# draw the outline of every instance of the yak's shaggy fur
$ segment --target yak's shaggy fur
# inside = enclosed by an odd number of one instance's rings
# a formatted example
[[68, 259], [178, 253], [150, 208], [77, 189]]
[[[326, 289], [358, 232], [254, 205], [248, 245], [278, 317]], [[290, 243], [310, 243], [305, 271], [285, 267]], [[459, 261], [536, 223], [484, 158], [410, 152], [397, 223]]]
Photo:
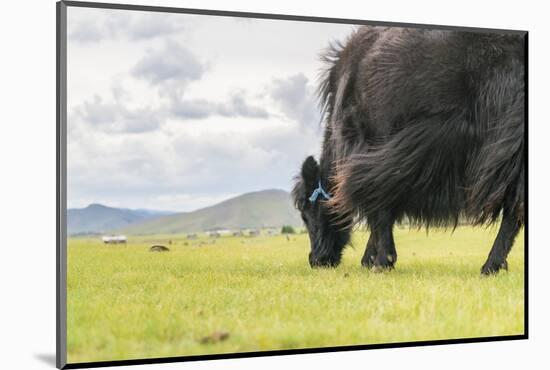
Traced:
[[[488, 260], [482, 269], [482, 273], [493, 273], [506, 266], [506, 257], [524, 219], [525, 164], [524, 157], [524, 35], [375, 27], [363, 26], [353, 33], [344, 45], [334, 45], [323, 57], [329, 65], [318, 89], [326, 125], [320, 163], [308, 156], [292, 193], [309, 232], [312, 248], [309, 259], [312, 266], [337, 265], [353, 224], [358, 221], [366, 222], [372, 232], [362, 264], [371, 267], [393, 267], [397, 257], [393, 241], [392, 226], [406, 217], [415, 226], [455, 227], [461, 219], [477, 225], [495, 223], [502, 214], [501, 228]], [[320, 182], [332, 195], [331, 201], [310, 203], [306, 200]]]

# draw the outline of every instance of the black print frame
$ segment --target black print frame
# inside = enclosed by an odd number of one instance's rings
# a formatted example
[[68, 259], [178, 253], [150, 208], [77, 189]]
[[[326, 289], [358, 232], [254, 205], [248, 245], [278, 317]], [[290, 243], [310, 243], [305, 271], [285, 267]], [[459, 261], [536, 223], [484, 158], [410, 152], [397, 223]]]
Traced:
[[[117, 4], [62, 1], [57, 3], [57, 368], [77, 368], [479, 342], [528, 339], [528, 139], [527, 31], [504, 30]], [[504, 311], [513, 323], [502, 326], [480, 315], [500, 317], [499, 298], [514, 303]], [[216, 33], [235, 35], [232, 46], [250, 43], [250, 49], [223, 47]], [[286, 49], [272, 40], [261, 40], [279, 26]], [[98, 56], [116, 55], [124, 44], [128, 62]], [[223, 63], [233, 77], [241, 73], [242, 85], [224, 75]], [[484, 122], [486, 131], [466, 128], [470, 122]], [[216, 158], [227, 158], [226, 172], [214, 165]], [[465, 290], [478, 306], [455, 297]], [[154, 154], [166, 146], [177, 150], [162, 157]], [[316, 53], [304, 46], [322, 41]], [[319, 60], [320, 70], [312, 71], [312, 60]], [[172, 164], [187, 168], [186, 172], [171, 170]], [[256, 179], [235, 184], [234, 177]], [[443, 290], [428, 286], [439, 279]], [[511, 285], [506, 297], [495, 295]], [[406, 322], [417, 331], [404, 332]], [[432, 298], [433, 291], [450, 296]], [[315, 324], [315, 314], [327, 321]], [[260, 125], [267, 135], [253, 131]], [[460, 36], [448, 41], [450, 31]], [[148, 137], [154, 150], [146, 151]]]

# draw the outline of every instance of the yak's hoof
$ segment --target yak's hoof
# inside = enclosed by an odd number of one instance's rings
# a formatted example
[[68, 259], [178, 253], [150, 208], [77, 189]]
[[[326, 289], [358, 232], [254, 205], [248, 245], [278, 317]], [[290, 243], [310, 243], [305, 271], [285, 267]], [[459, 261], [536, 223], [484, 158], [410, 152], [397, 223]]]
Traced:
[[487, 261], [483, 266], [481, 269], [481, 274], [484, 276], [496, 275], [500, 270], [504, 270], [508, 271], [508, 265], [506, 260], [502, 263]]
[[364, 256], [362, 260], [361, 261], [361, 265], [364, 267], [369, 268], [369, 269], [374, 267], [374, 262], [376, 257], [375, 255], [372, 255], [368, 256]]
[[385, 266], [379, 265], [374, 265], [370, 270], [376, 273], [381, 273], [390, 271], [394, 269], [394, 266], [392, 265]]
[[383, 257], [379, 256], [378, 256], [374, 259], [373, 264], [372, 270], [375, 272], [381, 272], [386, 271], [393, 270], [396, 260], [396, 256], [392, 255], [388, 255]]
[[310, 259], [310, 264], [311, 268], [334, 268], [338, 266], [340, 261], [335, 260], [331, 259]]

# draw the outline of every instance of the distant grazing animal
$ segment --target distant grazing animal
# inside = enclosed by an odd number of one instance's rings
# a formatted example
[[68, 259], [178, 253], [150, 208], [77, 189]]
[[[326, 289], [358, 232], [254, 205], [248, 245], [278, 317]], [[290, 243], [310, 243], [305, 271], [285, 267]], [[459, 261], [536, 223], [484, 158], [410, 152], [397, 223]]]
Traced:
[[344, 44], [335, 45], [323, 56], [328, 66], [320, 84], [319, 93], [325, 124], [323, 145], [319, 163], [311, 156], [305, 159], [293, 190], [293, 198], [309, 233], [311, 248], [309, 259], [311, 267], [339, 265], [343, 249], [349, 241], [352, 226], [358, 222], [365, 223], [371, 232], [362, 261], [363, 266], [378, 269], [392, 269], [397, 259], [393, 236], [393, 224], [407, 218], [413, 227], [457, 227], [459, 220], [476, 225], [488, 225], [501, 219], [498, 234], [481, 272], [491, 274], [507, 268], [507, 256], [520, 229], [524, 225], [525, 159], [524, 34], [517, 33], [470, 32], [363, 26], [355, 31]]
[[155, 245], [150, 248], [150, 252], [166, 252], [171, 250], [167, 247], [162, 245]]

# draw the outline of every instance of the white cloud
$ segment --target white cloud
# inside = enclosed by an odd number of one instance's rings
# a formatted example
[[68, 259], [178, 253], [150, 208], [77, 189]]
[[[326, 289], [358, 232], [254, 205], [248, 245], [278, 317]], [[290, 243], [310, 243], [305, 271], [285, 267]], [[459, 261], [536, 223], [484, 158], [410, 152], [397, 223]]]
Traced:
[[309, 82], [303, 73], [299, 73], [284, 79], [277, 79], [273, 81], [270, 93], [271, 96], [285, 114], [291, 119], [295, 120], [302, 126], [312, 126], [320, 123], [320, 115], [316, 97], [315, 88]]
[[69, 26], [68, 33], [69, 40], [82, 43], [96, 43], [101, 41], [110, 39], [135, 41], [146, 40], [176, 34], [192, 27], [193, 22], [193, 18], [182, 18], [176, 14], [156, 13], [141, 13], [119, 10], [108, 10], [85, 8], [87, 9], [78, 9], [70, 8], [69, 13], [72, 22]]
[[137, 133], [153, 131], [158, 129], [163, 120], [163, 113], [158, 110], [154, 110], [148, 107], [133, 109], [129, 109], [119, 100], [112, 103], [105, 103], [100, 96], [95, 95], [92, 101], [85, 101], [82, 106], [76, 109], [75, 113], [81, 116], [85, 123], [94, 127], [94, 129], [101, 130], [110, 133]]
[[229, 97], [228, 101], [222, 103], [214, 102], [203, 99], [180, 100], [172, 102], [170, 109], [171, 114], [182, 119], [201, 119], [209, 117], [213, 115], [217, 115], [225, 117], [235, 117], [268, 118], [269, 114], [267, 110], [260, 106], [256, 106], [249, 104], [243, 92], [238, 92]]
[[79, 8], [71, 8], [69, 14], [69, 42], [68, 199], [70, 208], [96, 202], [131, 208], [152, 208], [181, 211], [202, 207], [244, 192], [272, 188], [288, 189], [304, 157], [319, 152], [322, 132], [315, 97], [315, 78], [321, 66], [317, 54], [331, 39], [344, 37], [351, 30], [351, 26], [267, 20], [239, 20], [235, 18], [153, 13], [139, 13]]
[[138, 78], [143, 78], [153, 85], [169, 82], [173, 82], [184, 85], [189, 82], [199, 80], [205, 72], [206, 68], [191, 51], [172, 40], [166, 40], [164, 47], [160, 50], [147, 50], [146, 54], [132, 69], [132, 75]]

